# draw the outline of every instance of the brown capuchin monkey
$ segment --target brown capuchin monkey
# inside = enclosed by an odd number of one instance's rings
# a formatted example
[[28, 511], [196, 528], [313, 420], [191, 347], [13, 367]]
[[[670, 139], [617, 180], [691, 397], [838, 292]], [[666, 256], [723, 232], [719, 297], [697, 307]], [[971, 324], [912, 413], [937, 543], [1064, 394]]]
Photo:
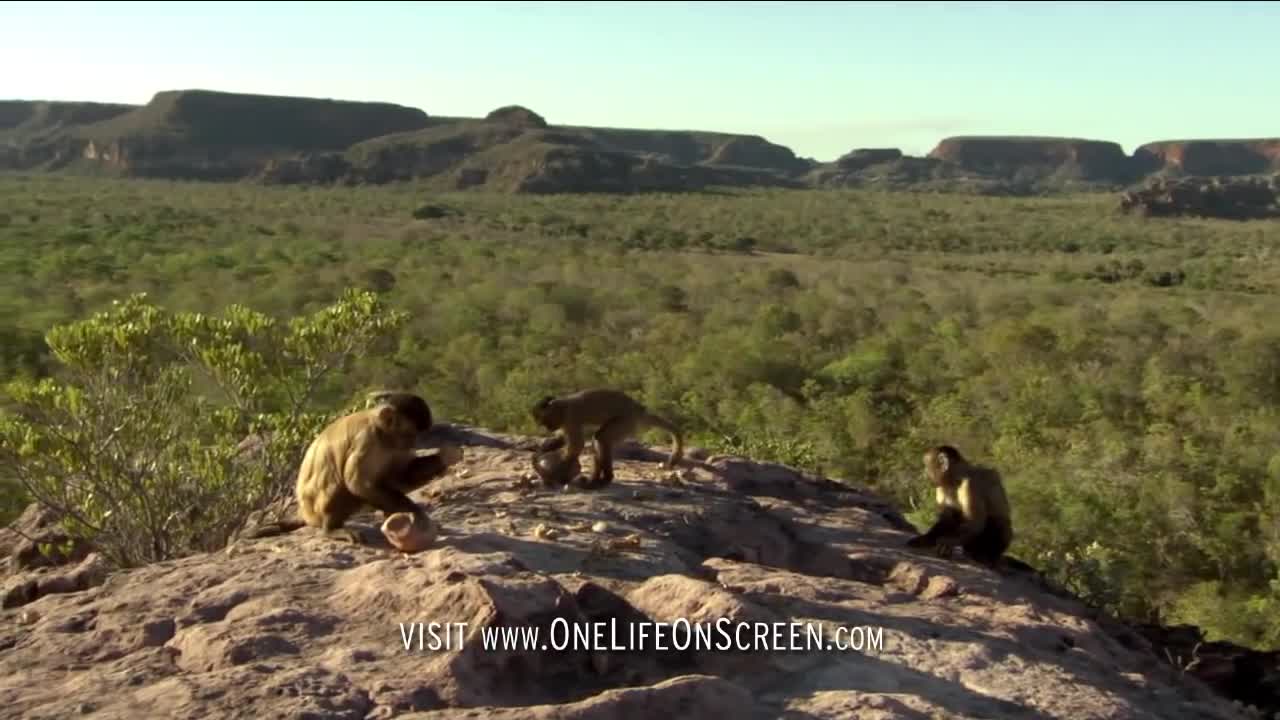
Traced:
[[415, 524], [426, 524], [426, 515], [407, 495], [442, 475], [462, 458], [461, 448], [449, 444], [433, 454], [417, 454], [415, 445], [418, 435], [431, 429], [433, 422], [429, 406], [419, 395], [401, 392], [383, 392], [370, 395], [371, 407], [338, 418], [322, 430], [309, 446], [300, 464], [295, 487], [299, 518], [261, 527], [245, 537], [257, 538], [280, 534], [308, 526], [322, 530], [325, 537], [360, 543], [360, 534], [344, 526], [349, 517], [368, 505], [382, 512], [384, 518], [400, 512], [413, 514]]
[[970, 464], [954, 446], [943, 445], [930, 448], [923, 457], [926, 474], [934, 485], [939, 514], [933, 526], [925, 533], [911, 538], [907, 543], [908, 548], [934, 548], [940, 556], [949, 557], [955, 546], [963, 547], [967, 556], [981, 564], [994, 567], [999, 563], [1012, 542], [1013, 535], [1010, 507], [999, 472], [994, 469]]
[[[675, 448], [662, 466], [672, 468], [681, 461], [683, 454], [683, 439], [680, 430], [667, 420], [652, 413], [642, 404], [619, 390], [599, 388], [583, 390], [559, 397], [546, 396], [533, 406], [530, 413], [540, 425], [556, 434], [541, 444], [535, 458], [535, 469], [547, 485], [563, 485], [574, 472], [585, 444], [587, 428], [596, 428], [593, 437], [596, 459], [590, 479], [576, 483], [586, 489], [598, 489], [613, 482], [613, 449], [621, 440], [635, 435], [647, 428], [658, 428], [670, 434]], [[561, 450], [559, 463], [549, 462], [545, 453]]]

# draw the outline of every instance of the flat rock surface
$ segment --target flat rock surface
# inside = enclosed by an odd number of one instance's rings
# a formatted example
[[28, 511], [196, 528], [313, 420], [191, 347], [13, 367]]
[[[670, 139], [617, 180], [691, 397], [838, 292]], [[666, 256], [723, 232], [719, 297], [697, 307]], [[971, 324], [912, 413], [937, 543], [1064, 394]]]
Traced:
[[5, 581], [14, 595], [0, 617], [0, 717], [45, 718], [637, 718], [1018, 718], [1161, 720], [1249, 717], [1240, 709], [1160, 660], [1139, 636], [1103, 626], [1078, 602], [1054, 593], [1029, 574], [1001, 574], [962, 562], [911, 553], [901, 547], [911, 531], [889, 507], [869, 493], [780, 467], [727, 456], [688, 461], [677, 474], [659, 468], [659, 451], [620, 450], [614, 485], [598, 491], [550, 491], [524, 481], [532, 455], [496, 435], [471, 433], [463, 463], [415, 497], [442, 528], [431, 548], [410, 556], [394, 551], [379, 535], [374, 514], [352, 521], [369, 539], [365, 547], [326, 540], [307, 528], [282, 537], [238, 541], [227, 550], [107, 575], [94, 554], [54, 567], [14, 570]]

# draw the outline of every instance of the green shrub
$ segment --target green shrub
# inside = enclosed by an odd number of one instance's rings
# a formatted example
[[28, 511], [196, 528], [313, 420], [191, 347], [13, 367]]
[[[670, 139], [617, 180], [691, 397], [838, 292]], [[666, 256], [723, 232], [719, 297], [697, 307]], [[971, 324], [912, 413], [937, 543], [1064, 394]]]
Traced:
[[[234, 535], [251, 513], [289, 494], [294, 467], [307, 443], [333, 415], [318, 410], [318, 397], [355, 356], [393, 338], [407, 314], [386, 309], [372, 293], [346, 292], [338, 302], [311, 315], [283, 323], [235, 304], [219, 316], [165, 312], [138, 293], [83, 321], [55, 327], [46, 338], [59, 365], [55, 378], [11, 381], [6, 390], [13, 410], [0, 418], [0, 468], [18, 480], [29, 496], [58, 514], [70, 536], [86, 540], [119, 566], [132, 566], [218, 548]], [[258, 450], [241, 452], [240, 443], [250, 435], [262, 439]]]

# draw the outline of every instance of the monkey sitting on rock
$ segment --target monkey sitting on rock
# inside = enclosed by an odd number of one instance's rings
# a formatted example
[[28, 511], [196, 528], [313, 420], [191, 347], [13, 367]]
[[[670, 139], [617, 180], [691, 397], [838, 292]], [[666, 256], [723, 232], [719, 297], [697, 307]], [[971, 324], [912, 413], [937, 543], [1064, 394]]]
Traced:
[[939, 514], [936, 521], [928, 531], [909, 540], [906, 546], [914, 548], [933, 548], [940, 556], [949, 557], [955, 546], [963, 547], [966, 555], [978, 563], [991, 567], [998, 566], [1011, 543], [1013, 535], [1010, 507], [999, 472], [991, 468], [970, 464], [956, 448], [947, 444], [930, 448], [923, 456], [926, 474], [934, 485]]
[[[532, 465], [545, 485], [551, 487], [563, 486], [571, 482], [584, 489], [598, 489], [613, 482], [613, 450], [617, 443], [648, 428], [662, 429], [670, 434], [675, 448], [662, 466], [672, 468], [681, 461], [683, 453], [683, 438], [678, 428], [623, 392], [613, 389], [598, 388], [584, 390], [558, 397], [546, 396], [533, 406], [530, 413], [540, 425], [555, 434], [540, 444]], [[588, 427], [594, 428], [595, 462], [591, 476], [585, 479], [577, 475], [580, 469], [579, 458], [586, 441], [585, 434]]]
[[428, 528], [431, 522], [422, 509], [407, 496], [441, 475], [463, 458], [462, 449], [449, 444], [430, 454], [420, 454], [415, 449], [417, 436], [432, 429], [433, 421], [429, 406], [419, 395], [401, 392], [383, 392], [370, 395], [370, 407], [341, 417], [326, 426], [314, 439], [304, 454], [297, 476], [295, 489], [299, 518], [260, 527], [245, 537], [257, 538], [286, 533], [307, 526], [321, 529], [325, 537], [361, 544], [360, 534], [344, 526], [349, 518], [367, 505], [382, 512], [384, 520], [398, 513], [406, 513], [413, 518], [412, 527]]

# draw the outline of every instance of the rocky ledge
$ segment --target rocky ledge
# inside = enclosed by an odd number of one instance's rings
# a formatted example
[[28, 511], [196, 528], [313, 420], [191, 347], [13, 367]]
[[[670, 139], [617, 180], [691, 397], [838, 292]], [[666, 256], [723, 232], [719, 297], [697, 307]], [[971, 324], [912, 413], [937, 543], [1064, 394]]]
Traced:
[[[367, 547], [327, 541], [304, 529], [289, 536], [239, 541], [223, 551], [110, 574], [87, 547], [38, 568], [30, 546], [50, 530], [28, 514], [21, 541], [5, 546], [13, 567], [1, 588], [7, 609], [0, 616], [0, 703], [7, 716], [29, 718], [463, 718], [989, 718], [1154, 719], [1251, 717], [1241, 706], [1173, 664], [1141, 634], [1107, 621], [1028, 572], [1001, 574], [962, 562], [908, 553], [902, 546], [911, 529], [896, 512], [868, 492], [775, 465], [695, 452], [680, 472], [662, 472], [658, 454], [633, 445], [620, 454], [615, 485], [596, 492], [549, 492], [526, 480], [529, 456], [515, 439], [459, 428], [466, 441], [466, 460], [417, 498], [444, 529], [432, 548], [412, 556], [396, 553], [380, 538], [373, 515], [360, 520]], [[492, 646], [493, 641], [535, 633], [550, 649]], [[685, 623], [707, 623], [710, 634], [680, 636]], [[726, 641], [752, 645], [763, 639], [768, 645], [743, 651], [723, 648]], [[1257, 688], [1275, 675], [1273, 666], [1253, 676]]]

